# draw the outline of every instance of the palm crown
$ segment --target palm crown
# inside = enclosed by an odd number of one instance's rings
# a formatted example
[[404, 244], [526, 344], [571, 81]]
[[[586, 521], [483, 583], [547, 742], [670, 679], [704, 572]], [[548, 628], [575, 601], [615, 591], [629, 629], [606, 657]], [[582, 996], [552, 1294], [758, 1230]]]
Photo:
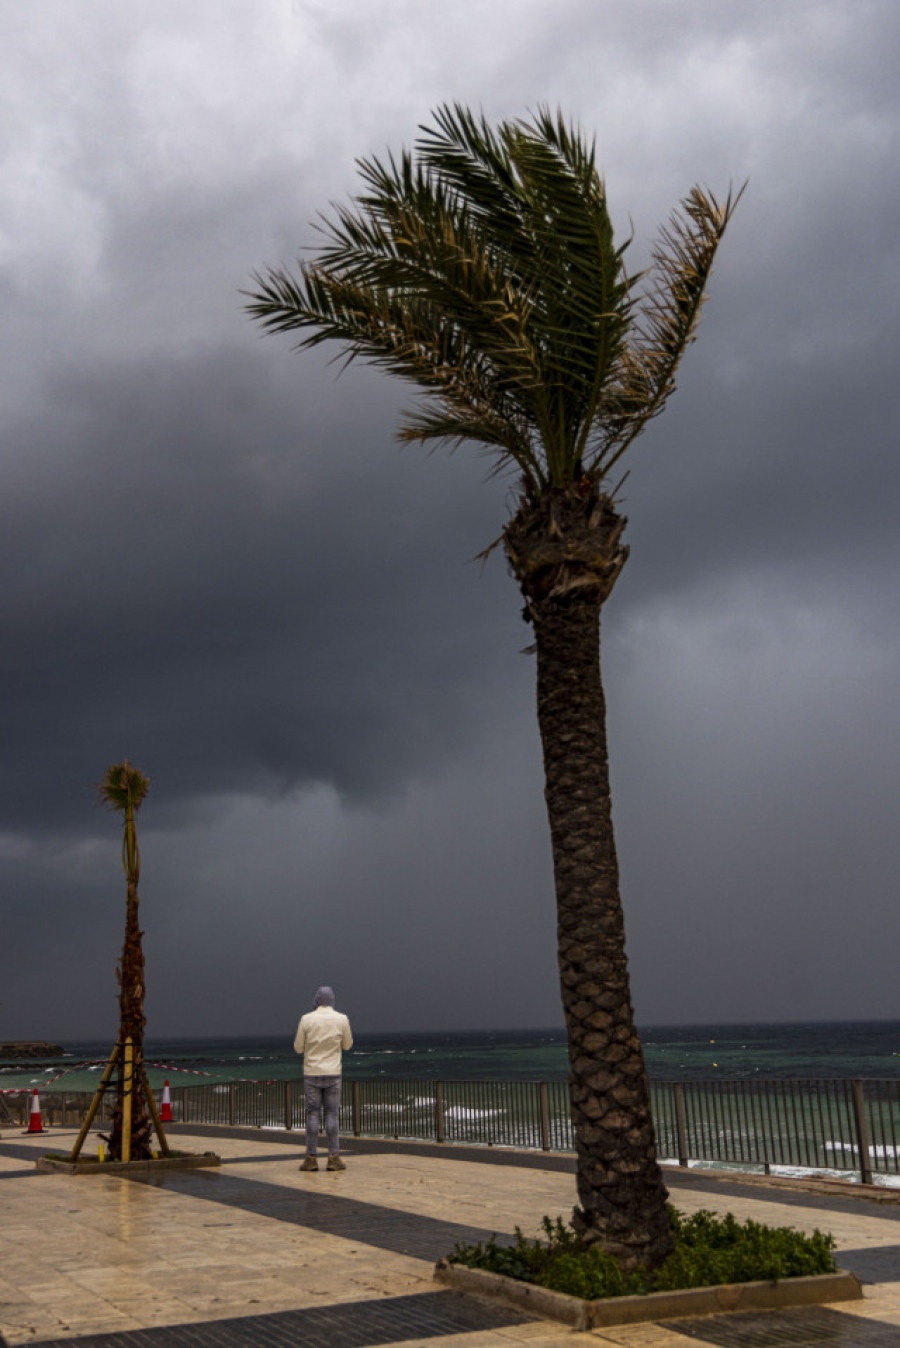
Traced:
[[629, 275], [624, 261], [628, 243], [616, 246], [594, 148], [562, 116], [543, 109], [530, 119], [502, 123], [495, 129], [460, 106], [444, 106], [416, 142], [416, 155], [358, 160], [366, 191], [319, 222], [326, 242], [295, 276], [280, 268], [256, 275], [247, 310], [271, 331], [309, 330], [300, 347], [339, 339], [349, 360], [362, 358], [416, 383], [428, 396], [418, 410], [407, 412], [398, 434], [407, 441], [481, 442], [503, 464], [514, 463], [532, 488], [558, 487], [586, 475], [600, 481], [673, 392], [676, 367], [695, 330], [716, 249], [741, 193], [722, 202], [695, 185], [661, 231], [647, 272]]
[[126, 758], [123, 763], [110, 766], [97, 788], [100, 799], [111, 808], [124, 814], [125, 822], [122, 859], [126, 876], [136, 884], [139, 879], [140, 867], [140, 856], [134, 819], [135, 812], [139, 809], [149, 790], [150, 780], [130, 764]]

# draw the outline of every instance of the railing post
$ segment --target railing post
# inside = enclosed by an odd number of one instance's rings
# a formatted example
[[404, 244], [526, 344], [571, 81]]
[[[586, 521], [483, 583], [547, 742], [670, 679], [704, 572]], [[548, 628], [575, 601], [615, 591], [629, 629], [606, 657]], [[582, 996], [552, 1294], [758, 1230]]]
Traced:
[[231, 1082], [229, 1085], [229, 1125], [233, 1127], [235, 1125], [236, 1111], [235, 1088], [235, 1083]]
[[547, 1082], [541, 1081], [539, 1085], [540, 1125], [541, 1144], [542, 1150], [547, 1151], [551, 1150], [549, 1099], [549, 1091]]
[[291, 1082], [287, 1079], [284, 1083], [284, 1126], [286, 1131], [291, 1131], [293, 1126], [292, 1109], [292, 1099]]
[[859, 1155], [861, 1178], [864, 1184], [872, 1184], [873, 1179], [869, 1147], [868, 1129], [866, 1125], [863, 1092], [861, 1080], [854, 1079], [850, 1081], [852, 1095], [857, 1143]]
[[678, 1161], [680, 1167], [687, 1168], [689, 1159], [688, 1154], [683, 1093], [683, 1086], [682, 1082], [676, 1082], [674, 1086], [676, 1130]]
[[361, 1109], [360, 1084], [358, 1080], [354, 1080], [351, 1084], [351, 1101], [352, 1129], [354, 1137], [359, 1137], [361, 1133]]
[[434, 1104], [435, 1114], [435, 1138], [437, 1143], [443, 1143], [445, 1139], [444, 1128], [444, 1084], [441, 1080], [435, 1083], [435, 1100]]

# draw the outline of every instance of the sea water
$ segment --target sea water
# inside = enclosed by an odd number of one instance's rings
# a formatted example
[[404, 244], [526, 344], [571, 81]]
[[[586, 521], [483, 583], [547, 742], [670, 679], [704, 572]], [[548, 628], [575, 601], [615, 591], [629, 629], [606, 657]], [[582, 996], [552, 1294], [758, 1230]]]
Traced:
[[[709, 1081], [725, 1079], [900, 1078], [900, 1021], [644, 1027], [640, 1029], [649, 1077], [663, 1081]], [[355, 1046], [344, 1058], [344, 1077], [415, 1081], [563, 1081], [567, 1075], [567, 1042], [562, 1028], [367, 1034], [354, 1020]], [[221, 1081], [281, 1081], [301, 1076], [302, 1062], [292, 1051], [293, 1025], [284, 1033], [261, 1037], [155, 1039], [149, 1034], [144, 1043], [150, 1085], [157, 1090], [166, 1078], [179, 1086], [214, 1079]], [[0, 1089], [32, 1087], [56, 1091], [93, 1089], [112, 1047], [108, 1042], [75, 1041], [63, 1045], [64, 1055], [25, 1065], [9, 1062], [0, 1064]]]

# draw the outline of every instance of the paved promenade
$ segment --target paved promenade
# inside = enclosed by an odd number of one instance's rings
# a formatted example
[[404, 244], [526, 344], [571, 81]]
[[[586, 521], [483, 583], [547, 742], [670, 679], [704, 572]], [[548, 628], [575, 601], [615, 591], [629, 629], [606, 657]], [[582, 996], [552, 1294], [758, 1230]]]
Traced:
[[428, 1345], [432, 1348], [549, 1348], [553, 1345], [627, 1345], [631, 1348], [688, 1348], [699, 1343], [729, 1348], [827, 1345], [831, 1348], [900, 1348], [900, 1193], [878, 1202], [844, 1186], [822, 1184], [806, 1190], [683, 1171], [667, 1171], [673, 1201], [687, 1213], [702, 1207], [777, 1224], [831, 1231], [839, 1242], [839, 1262], [865, 1281], [865, 1299], [829, 1307], [698, 1319], [579, 1333], [433, 1284], [433, 1264], [459, 1240], [481, 1239], [520, 1227], [536, 1236], [542, 1214], [567, 1216], [574, 1202], [574, 1163], [569, 1157], [347, 1139], [346, 1172], [300, 1173], [300, 1140], [281, 1132], [175, 1127], [176, 1146], [198, 1151], [213, 1149], [224, 1159], [221, 1169], [173, 1172], [148, 1182], [103, 1175], [36, 1174], [33, 1161], [43, 1150], [70, 1148], [75, 1130], [59, 1129], [34, 1137], [5, 1128], [0, 1144], [0, 1345], [76, 1343], [83, 1348], [365, 1348], [369, 1345]]

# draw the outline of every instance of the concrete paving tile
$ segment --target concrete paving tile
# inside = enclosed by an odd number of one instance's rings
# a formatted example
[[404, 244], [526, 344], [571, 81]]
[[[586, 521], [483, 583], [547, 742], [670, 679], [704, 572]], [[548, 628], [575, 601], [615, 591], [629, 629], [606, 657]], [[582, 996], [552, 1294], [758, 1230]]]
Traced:
[[616, 1345], [616, 1348], [687, 1348], [691, 1340], [667, 1327], [651, 1324], [626, 1326], [594, 1330], [590, 1336], [596, 1348], [602, 1345]]
[[142, 1325], [120, 1318], [110, 1320], [101, 1318], [95, 1321], [84, 1322], [68, 1321], [58, 1323], [50, 1333], [42, 1333], [40, 1342], [47, 1338], [54, 1340], [66, 1340], [71, 1339], [76, 1342], [88, 1335], [115, 1333], [124, 1333], [141, 1329]]
[[549, 1343], [559, 1343], [564, 1334], [566, 1344], [596, 1344], [590, 1334], [571, 1331], [550, 1321], [542, 1319], [523, 1324], [501, 1327], [490, 1331], [497, 1343], [509, 1348], [511, 1344], [526, 1343], [532, 1348], [540, 1348]]
[[58, 1319], [70, 1325], [87, 1325], [102, 1321], [119, 1325], [125, 1320], [131, 1318], [136, 1319], [101, 1300], [93, 1299], [89, 1304], [74, 1301], [67, 1304], [54, 1307], [54, 1312]]
[[[575, 1332], [547, 1321], [541, 1321], [524, 1325], [443, 1335], [438, 1340], [433, 1337], [406, 1339], [395, 1342], [390, 1348], [435, 1348], [436, 1344], [443, 1348], [512, 1348], [516, 1344], [528, 1344], [530, 1348], [580, 1348], [598, 1348], [597, 1339], [590, 1333]], [[684, 1348], [684, 1339], [680, 1347]]]
[[12, 1346], [34, 1342], [59, 1336], [61, 1327], [55, 1317], [41, 1317], [32, 1313], [27, 1319], [13, 1320], [0, 1317], [0, 1331], [6, 1343]]
[[29, 1297], [39, 1305], [46, 1305], [63, 1304], [75, 1306], [85, 1303], [93, 1305], [96, 1299], [79, 1290], [76, 1284], [69, 1280], [48, 1283], [43, 1283], [30, 1286], [28, 1290]]

